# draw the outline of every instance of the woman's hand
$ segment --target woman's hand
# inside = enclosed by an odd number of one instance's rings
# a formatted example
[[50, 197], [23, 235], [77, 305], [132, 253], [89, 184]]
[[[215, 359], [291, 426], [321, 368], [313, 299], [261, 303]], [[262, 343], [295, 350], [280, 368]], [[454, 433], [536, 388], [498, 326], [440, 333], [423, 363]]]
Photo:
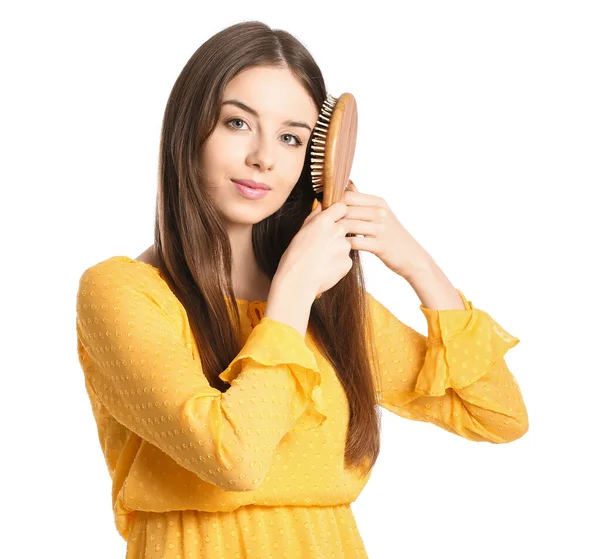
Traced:
[[353, 262], [350, 256], [351, 244], [351, 239], [347, 237], [348, 227], [341, 223], [348, 210], [347, 206], [340, 201], [323, 210], [320, 204], [306, 217], [302, 226], [291, 241], [288, 247], [281, 257], [273, 282], [283, 283], [290, 282], [297, 289], [308, 290], [312, 297], [318, 297], [337, 283], [351, 270]]
[[431, 257], [401, 224], [384, 199], [380, 197], [361, 193], [357, 189], [353, 182], [349, 181], [348, 186], [341, 200], [347, 205], [348, 209], [347, 213], [340, 221], [351, 234], [365, 236], [361, 237], [352, 236], [348, 237], [354, 250], [364, 250], [377, 256], [390, 269], [408, 280], [416, 273], [426, 269], [432, 261]]

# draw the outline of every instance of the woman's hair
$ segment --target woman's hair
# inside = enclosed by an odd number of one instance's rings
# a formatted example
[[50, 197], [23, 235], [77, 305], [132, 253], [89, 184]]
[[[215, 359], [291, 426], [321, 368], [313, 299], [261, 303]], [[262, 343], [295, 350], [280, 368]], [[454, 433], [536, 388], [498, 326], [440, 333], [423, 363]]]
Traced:
[[[230, 387], [218, 377], [242, 348], [240, 312], [231, 312], [230, 302], [235, 300], [231, 279], [232, 255], [228, 234], [219, 212], [209, 197], [199, 162], [200, 149], [218, 124], [223, 92], [229, 81], [240, 72], [251, 67], [266, 66], [290, 70], [311, 97], [316, 107], [321, 107], [327, 93], [321, 71], [307, 49], [292, 35], [282, 30], [273, 30], [262, 22], [250, 21], [230, 26], [208, 39], [191, 57], [176, 80], [166, 106], [161, 135], [154, 240], [157, 261], [163, 276], [186, 310], [192, 332], [200, 352], [203, 371], [210, 385], [224, 392]], [[380, 418], [378, 414], [374, 381], [370, 366], [371, 332], [362, 267], [358, 251], [352, 250], [353, 267], [346, 276], [313, 303], [307, 329], [335, 371], [345, 391], [349, 407], [349, 421], [345, 452], [345, 467], [365, 467], [370, 472], [378, 456], [380, 447]], [[284, 252], [310, 212], [314, 197], [310, 172], [310, 146], [307, 146], [304, 164], [300, 178], [282, 208], [252, 227], [252, 245], [259, 267], [272, 280]]]

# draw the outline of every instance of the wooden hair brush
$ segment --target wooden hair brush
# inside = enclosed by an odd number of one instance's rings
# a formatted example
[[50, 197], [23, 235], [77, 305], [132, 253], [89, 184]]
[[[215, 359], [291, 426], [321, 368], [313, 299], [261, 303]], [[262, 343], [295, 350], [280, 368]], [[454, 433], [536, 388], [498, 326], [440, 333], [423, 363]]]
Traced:
[[328, 94], [322, 106], [311, 140], [311, 178], [316, 200], [320, 201], [324, 210], [341, 199], [347, 187], [355, 150], [357, 131], [357, 104], [354, 96], [349, 93], [343, 93], [338, 99]]

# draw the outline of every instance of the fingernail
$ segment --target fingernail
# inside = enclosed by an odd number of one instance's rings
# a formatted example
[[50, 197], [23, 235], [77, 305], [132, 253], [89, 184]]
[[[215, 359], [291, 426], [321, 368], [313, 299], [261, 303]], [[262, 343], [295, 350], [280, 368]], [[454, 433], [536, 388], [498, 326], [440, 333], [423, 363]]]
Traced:
[[317, 208], [318, 204], [318, 200], [315, 198], [313, 202], [312, 209], [311, 211], [313, 211]]

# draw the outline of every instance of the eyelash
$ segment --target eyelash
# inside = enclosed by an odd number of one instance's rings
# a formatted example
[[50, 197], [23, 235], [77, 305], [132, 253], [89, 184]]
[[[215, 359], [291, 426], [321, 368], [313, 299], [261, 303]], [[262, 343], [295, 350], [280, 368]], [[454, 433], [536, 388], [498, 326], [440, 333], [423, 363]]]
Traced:
[[[296, 141], [296, 144], [286, 144], [292, 147], [300, 147], [304, 144], [303, 143], [299, 137], [293, 134], [284, 134], [284, 136], [289, 136], [293, 137]], [[239, 118], [232, 118], [228, 120], [227, 119], [226, 123], [229, 127], [235, 130], [241, 130], [239, 129], [231, 126], [230, 123], [234, 121], [241, 121], [247, 124], [243, 119]]]

